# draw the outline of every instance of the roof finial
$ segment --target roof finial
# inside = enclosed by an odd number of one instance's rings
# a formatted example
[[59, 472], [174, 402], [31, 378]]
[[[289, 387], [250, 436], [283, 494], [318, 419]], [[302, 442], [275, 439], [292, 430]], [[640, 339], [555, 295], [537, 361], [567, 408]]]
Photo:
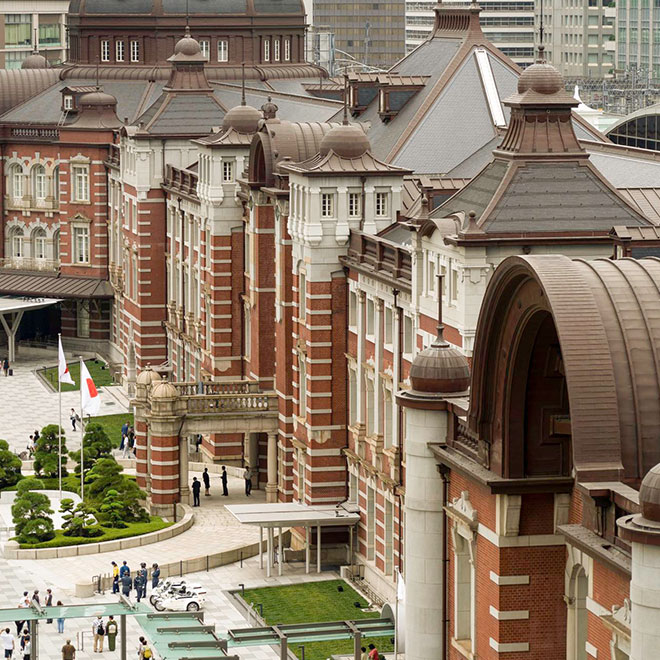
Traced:
[[186, 0], [186, 17], [185, 34], [188, 38], [189, 37], [191, 36], [190, 29], [190, 25], [189, 4], [189, 0]]
[[544, 55], [543, 57], [544, 49], [544, 25], [543, 20], [544, 22], [543, 7], [543, 0], [540, 0], [540, 12], [539, 35], [539, 39], [540, 43], [539, 48], [539, 61], [542, 62], [544, 61]]
[[246, 105], [245, 83], [245, 62], [242, 62], [241, 67], [242, 65], [242, 88], [241, 105], [244, 106]]
[[99, 66], [99, 62], [97, 62], [96, 65], [96, 91], [100, 91], [100, 83]]
[[444, 274], [437, 274], [438, 286], [438, 314], [437, 337], [432, 345], [435, 347], [440, 347], [448, 345], [444, 337], [443, 310], [443, 298]]
[[34, 27], [34, 41], [33, 54], [38, 54], [38, 29]]
[[343, 125], [348, 125], [349, 121], [348, 120], [348, 74], [344, 73], [344, 83], [343, 106]]

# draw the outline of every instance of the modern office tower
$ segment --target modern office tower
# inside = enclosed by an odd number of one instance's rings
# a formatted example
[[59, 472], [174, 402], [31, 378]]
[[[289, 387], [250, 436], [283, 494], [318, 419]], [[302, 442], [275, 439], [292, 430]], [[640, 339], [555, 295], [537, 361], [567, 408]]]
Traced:
[[13, 69], [21, 68], [22, 63], [36, 47], [43, 56], [52, 64], [58, 64], [66, 60], [66, 36], [65, 19], [69, 4], [67, 0], [10, 0], [0, 3], [0, 68]]
[[337, 59], [344, 57], [348, 59], [352, 58], [371, 67], [386, 68], [398, 61], [405, 53], [405, 0], [381, 0], [377, 2], [337, 2], [337, 0], [313, 0], [313, 26], [320, 30], [334, 32]]
[[[493, 44], [523, 68], [533, 63], [535, 54], [535, 33], [534, 29], [535, 13], [535, 0], [481, 0], [479, 4], [481, 8], [480, 20], [483, 32]], [[434, 23], [434, 7], [438, 3], [431, 0], [406, 0], [406, 47], [409, 52], [430, 36]]]
[[660, 7], [657, 0], [618, 0], [616, 7], [617, 33], [616, 50], [617, 57], [616, 65], [618, 70], [628, 70], [633, 76], [656, 80], [660, 79]]
[[537, 0], [536, 19], [537, 30], [540, 24], [541, 10], [543, 15], [545, 56], [566, 78], [605, 78], [613, 75], [615, 46], [615, 19], [616, 9], [612, 0], [544, 0], [540, 5]]

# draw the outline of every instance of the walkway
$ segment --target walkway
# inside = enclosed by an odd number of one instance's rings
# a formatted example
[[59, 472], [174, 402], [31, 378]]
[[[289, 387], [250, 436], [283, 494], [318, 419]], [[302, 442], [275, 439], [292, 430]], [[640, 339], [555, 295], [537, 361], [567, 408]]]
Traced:
[[[14, 376], [8, 377], [0, 376], [0, 438], [7, 440], [11, 448], [16, 452], [25, 451], [30, 434], [49, 424], [57, 424], [59, 417], [58, 392], [52, 392], [35, 373], [36, 369], [57, 364], [57, 356], [54, 351], [52, 359], [19, 359], [12, 364]], [[80, 445], [80, 432], [72, 432], [69, 417], [71, 407], [80, 410], [80, 395], [78, 391], [62, 392], [62, 426], [65, 431], [69, 449], [78, 449]], [[108, 391], [115, 388], [100, 388], [101, 404], [99, 415], [118, 414], [127, 411], [126, 407]]]

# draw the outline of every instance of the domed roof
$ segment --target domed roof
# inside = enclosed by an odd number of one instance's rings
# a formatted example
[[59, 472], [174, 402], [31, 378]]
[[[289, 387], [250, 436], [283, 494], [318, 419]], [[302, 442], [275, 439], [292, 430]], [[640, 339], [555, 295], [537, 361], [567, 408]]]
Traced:
[[258, 130], [258, 125], [262, 118], [262, 114], [255, 108], [251, 106], [241, 104], [230, 109], [226, 114], [223, 120], [222, 128], [225, 130], [232, 128], [239, 133], [245, 134], [254, 133]]
[[185, 36], [176, 43], [174, 50], [174, 55], [184, 55], [188, 57], [192, 57], [200, 55], [202, 54], [200, 43], [190, 35], [189, 31], [187, 28]]
[[165, 380], [160, 380], [160, 382], [154, 384], [153, 386], [151, 395], [152, 399], [173, 399], [178, 397], [178, 390], [173, 384]]
[[80, 106], [94, 107], [117, 106], [117, 99], [113, 96], [98, 89], [94, 92], [90, 92], [82, 95], [79, 100]]
[[564, 82], [562, 77], [557, 69], [543, 60], [543, 45], [539, 49], [539, 59], [533, 64], [525, 69], [518, 80], [517, 90], [521, 94], [528, 90], [547, 95], [554, 94], [564, 89]]
[[647, 520], [660, 523], [660, 464], [658, 464], [647, 473], [642, 481], [639, 496], [642, 517]]
[[345, 123], [331, 129], [323, 138], [320, 147], [320, 152], [321, 156], [325, 156], [331, 151], [343, 158], [357, 158], [363, 155], [371, 149], [369, 140], [365, 133], [358, 125], [354, 124]]
[[410, 369], [410, 379], [413, 391], [431, 394], [445, 394], [463, 392], [468, 389], [470, 382], [470, 372], [468, 363], [466, 358], [459, 350], [452, 347], [440, 337], [430, 347], [418, 353], [414, 359]]
[[147, 386], [152, 383], [158, 382], [161, 380], [157, 372], [153, 371], [149, 364], [145, 369], [141, 371], [136, 380], [136, 384], [143, 385]]
[[24, 69], [43, 69], [48, 68], [48, 62], [46, 58], [42, 55], [36, 52], [32, 52], [22, 63], [21, 68]]

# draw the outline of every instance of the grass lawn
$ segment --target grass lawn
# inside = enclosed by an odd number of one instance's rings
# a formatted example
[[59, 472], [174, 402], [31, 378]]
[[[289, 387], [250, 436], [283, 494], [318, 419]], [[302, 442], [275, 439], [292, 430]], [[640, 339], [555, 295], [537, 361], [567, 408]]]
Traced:
[[64, 536], [62, 530], [55, 530], [56, 537], [48, 541], [36, 544], [21, 544], [21, 548], [29, 549], [34, 548], [48, 548], [59, 547], [115, 540], [145, 534], [151, 532], [157, 531], [172, 525], [172, 522], [164, 522], [161, 517], [152, 516], [149, 522], [141, 523], [128, 523], [127, 527], [122, 529], [108, 528], [102, 526], [99, 528], [105, 531], [103, 535], [91, 538]]
[[121, 413], [117, 414], [100, 416], [91, 418], [90, 422], [100, 424], [103, 426], [106, 433], [112, 442], [114, 447], [119, 447], [121, 440], [121, 428], [125, 421], [130, 425], [133, 425], [134, 421], [132, 413]]
[[[97, 388], [113, 384], [109, 368], [101, 369], [107, 365], [100, 360], [91, 359], [84, 361]], [[74, 391], [78, 391], [80, 383], [80, 360], [68, 363], [69, 370], [75, 383], [75, 387], [67, 383], [62, 383], [62, 392]], [[50, 384], [56, 392], [58, 389], [58, 368], [55, 366], [37, 372], [38, 374]]]
[[[351, 587], [343, 579], [292, 585], [245, 590], [244, 599], [247, 603], [262, 603], [264, 618], [269, 625], [353, 620], [379, 617], [378, 613], [364, 612], [353, 604], [359, 601], [362, 607], [367, 607], [368, 603]], [[353, 640], [340, 640], [323, 642], [305, 643], [305, 660], [325, 660], [333, 654], [350, 654], [353, 650]], [[380, 653], [394, 650], [390, 638], [363, 638], [363, 646], [374, 643]], [[289, 647], [298, 657], [303, 657], [298, 645]], [[336, 591], [338, 586], [343, 587], [343, 592]]]

